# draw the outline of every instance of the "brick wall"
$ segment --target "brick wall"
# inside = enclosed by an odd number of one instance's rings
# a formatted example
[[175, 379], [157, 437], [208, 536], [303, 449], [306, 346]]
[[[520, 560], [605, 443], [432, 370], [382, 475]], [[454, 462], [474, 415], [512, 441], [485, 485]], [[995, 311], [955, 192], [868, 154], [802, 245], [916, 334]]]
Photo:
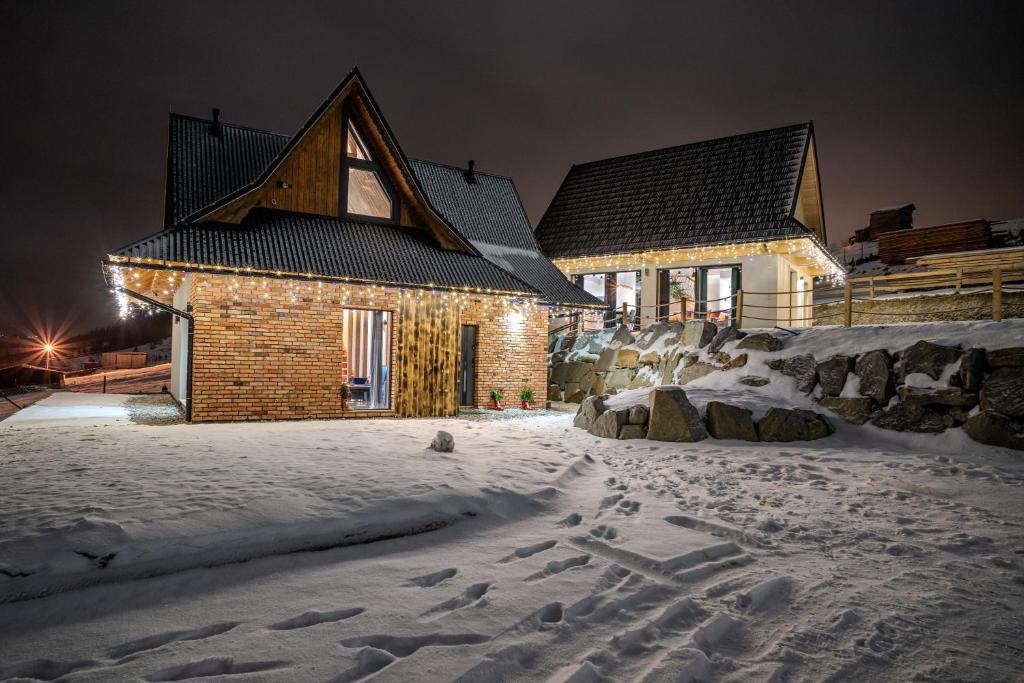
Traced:
[[478, 406], [490, 406], [490, 390], [494, 387], [505, 387], [508, 406], [519, 406], [518, 392], [525, 385], [533, 386], [535, 393], [534, 405], [544, 406], [546, 400], [547, 372], [547, 312], [536, 308], [526, 314], [505, 313], [497, 315], [483, 311], [478, 306], [462, 311], [461, 323], [478, 325], [477, 371], [475, 397]]
[[[405, 368], [410, 359], [402, 359], [399, 351], [403, 328], [401, 293], [397, 288], [327, 285], [289, 280], [204, 275], [194, 278], [189, 295], [195, 322], [193, 349], [193, 421], [298, 419], [348, 417], [370, 413], [341, 413], [338, 389], [347, 376], [342, 336], [343, 307], [391, 310], [392, 326], [391, 404], [396, 406]], [[546, 386], [546, 314], [539, 309], [511, 313], [493, 303], [501, 299], [481, 296], [472, 300], [460, 313], [460, 323], [478, 325], [476, 400], [479, 405], [487, 405], [491, 386], [504, 386], [511, 397], [526, 383], [536, 390], [535, 404], [543, 404]], [[445, 372], [443, 376], [411, 383], [414, 391], [436, 391], [441, 383], [455, 383], [454, 373]]]

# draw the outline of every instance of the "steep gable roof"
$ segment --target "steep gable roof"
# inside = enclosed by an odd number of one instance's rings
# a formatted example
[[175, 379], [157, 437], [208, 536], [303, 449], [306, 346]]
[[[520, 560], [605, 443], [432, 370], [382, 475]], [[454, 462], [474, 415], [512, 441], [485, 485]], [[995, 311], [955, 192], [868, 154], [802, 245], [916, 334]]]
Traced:
[[535, 237], [551, 259], [724, 243], [782, 239], [814, 234], [793, 217], [806, 157], [812, 149], [813, 127], [811, 122], [574, 165], [570, 170], [538, 226]]
[[288, 144], [290, 136], [231, 124], [221, 123], [221, 135], [211, 135], [212, 121], [189, 116], [170, 114], [168, 149], [168, 166], [165, 226], [177, 224], [255, 181]]
[[284, 166], [292, 155], [298, 152], [306, 137], [315, 133], [319, 128], [333, 123], [333, 115], [339, 112], [339, 105], [345, 104], [358, 120], [366, 142], [390, 163], [397, 176], [390, 179], [418, 206], [425, 228], [443, 248], [462, 250], [473, 253], [473, 248], [431, 205], [408, 165], [407, 159], [357, 68], [353, 68], [255, 179], [183, 219], [187, 222], [214, 220], [237, 222], [250, 210], [262, 202], [261, 192], [269, 189], [276, 172]]
[[515, 186], [511, 178], [475, 171], [475, 183], [468, 183], [461, 168], [424, 161], [410, 160], [410, 164], [434, 205], [473, 245], [485, 258], [541, 291], [546, 300], [566, 305], [598, 306], [604, 304], [572, 283], [541, 252]]

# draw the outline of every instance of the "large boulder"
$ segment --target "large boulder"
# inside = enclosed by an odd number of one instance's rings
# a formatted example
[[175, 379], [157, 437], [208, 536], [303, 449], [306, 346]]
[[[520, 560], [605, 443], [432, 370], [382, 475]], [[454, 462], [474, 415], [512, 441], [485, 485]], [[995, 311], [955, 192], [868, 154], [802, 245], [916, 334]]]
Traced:
[[590, 395], [600, 395], [606, 393], [605, 378], [605, 373], [595, 373], [595, 378], [587, 393]]
[[677, 321], [662, 321], [649, 326], [637, 334], [635, 343], [637, 347], [643, 350], [649, 349], [659, 339], [667, 335], [670, 337], [673, 343], [679, 340], [682, 332], [682, 324]]
[[757, 424], [757, 434], [761, 441], [781, 442], [814, 440], [826, 437], [834, 432], [832, 425], [825, 417], [809, 410], [770, 407], [764, 417]]
[[880, 349], [864, 353], [858, 358], [855, 368], [855, 372], [859, 380], [859, 391], [861, 395], [870, 397], [882, 406], [886, 405], [895, 393], [895, 383], [893, 375], [893, 361], [888, 352]]
[[713, 340], [716, 335], [718, 330], [717, 326], [713, 323], [705, 321], [689, 321], [685, 323], [683, 335], [683, 345], [699, 348], [706, 346]]
[[613, 439], [618, 438], [619, 429], [627, 423], [628, 415], [628, 409], [620, 409], [616, 410], [606, 410], [593, 422], [589, 430], [592, 435], [599, 437]]
[[758, 437], [751, 411], [744, 408], [717, 401], [712, 401], [707, 404], [706, 413], [706, 419], [707, 429], [711, 436], [718, 439], [734, 439], [750, 441], [757, 441]]
[[934, 379], [939, 379], [945, 367], [956, 360], [959, 355], [959, 350], [953, 347], [944, 346], [921, 340], [902, 352], [901, 376], [917, 373], [923, 373]]
[[817, 364], [816, 369], [818, 383], [821, 387], [823, 394], [827, 396], [839, 396], [843, 390], [848, 375], [854, 368], [854, 359], [844, 355], [833, 355], [828, 359]]
[[677, 349], [673, 349], [664, 361], [664, 366], [662, 370], [661, 380], [660, 384], [669, 384], [673, 383], [673, 375], [682, 357], [682, 353]]
[[638, 367], [639, 353], [637, 350], [624, 348], [619, 350], [615, 361], [616, 367], [634, 369]]
[[1024, 367], [1001, 367], [996, 370], [983, 381], [980, 396], [981, 409], [994, 411], [1013, 418], [1024, 418]]
[[739, 379], [739, 382], [747, 386], [758, 387], [762, 387], [768, 385], [771, 379], [754, 375], [747, 375]]
[[846, 421], [853, 424], [861, 425], [867, 422], [876, 408], [873, 399], [866, 397], [844, 397], [824, 396], [818, 400], [818, 404], [838, 415]]
[[587, 393], [578, 388], [571, 390], [568, 387], [564, 393], [564, 401], [570, 403], [581, 403], [587, 397]]
[[562, 401], [562, 393], [561, 389], [558, 384], [553, 383], [548, 386], [547, 395], [547, 400], [552, 401]]
[[619, 431], [618, 439], [624, 440], [629, 439], [638, 439], [645, 438], [646, 435], [645, 426], [637, 424], [626, 424], [621, 427]]
[[560, 344], [558, 350], [566, 352], [573, 350], [577, 337], [576, 332], [571, 332], [562, 339]]
[[813, 390], [816, 383], [816, 375], [817, 367], [814, 357], [808, 353], [791, 357], [768, 360], [767, 365], [773, 369], [796, 379], [798, 390], [805, 393], [809, 393]]
[[736, 347], [738, 349], [755, 350], [759, 351], [772, 352], [780, 350], [782, 346], [780, 339], [769, 333], [756, 333], [746, 336], [740, 340]]
[[956, 376], [961, 387], [967, 391], [976, 392], [980, 389], [983, 380], [984, 374], [988, 367], [985, 350], [980, 348], [972, 348], [966, 350], [961, 357], [959, 371]]
[[556, 351], [550, 355], [549, 364], [553, 366], [557, 363], [564, 362], [567, 354], [563, 351]]
[[964, 431], [973, 439], [981, 443], [1024, 451], [1024, 421], [1017, 420], [993, 411], [982, 411], [967, 419], [963, 426]]
[[994, 368], [1007, 367], [1024, 367], [1024, 347], [1009, 348], [990, 350], [986, 352], [987, 360], [989, 365]]
[[634, 425], [646, 425], [649, 420], [649, 410], [646, 406], [640, 405], [634, 405], [629, 408], [628, 419], [628, 423]]
[[589, 430], [598, 417], [605, 412], [604, 396], [591, 396], [583, 400], [574, 420], [574, 426], [582, 429]]
[[967, 407], [972, 407], [978, 403], [978, 394], [971, 392], [967, 392], [962, 389], [950, 387], [946, 388], [922, 388], [903, 385], [899, 387], [898, 392], [901, 401], [908, 404]]
[[714, 360], [720, 364], [720, 369], [727, 370], [743, 367], [747, 364], [748, 358], [748, 353], [743, 353], [739, 354], [735, 357], [731, 357], [727, 352], [719, 352], [714, 355]]
[[954, 422], [952, 418], [922, 405], [901, 403], [897, 403], [871, 418], [871, 424], [884, 429], [899, 431], [906, 431], [922, 433], [936, 433], [944, 431], [948, 427], [953, 426]]
[[594, 363], [587, 361], [576, 361], [565, 364], [568, 365], [565, 372], [564, 381], [567, 383], [572, 382], [579, 383], [581, 378], [586, 374], [594, 371]]
[[683, 368], [679, 375], [678, 383], [683, 385], [717, 371], [717, 367], [708, 363], [698, 361]]
[[615, 367], [615, 363], [618, 352], [618, 350], [610, 347], [605, 347], [599, 353], [598, 358], [593, 368], [597, 371], [607, 371]]
[[741, 334], [734, 325], [729, 325], [718, 330], [714, 337], [708, 346], [708, 352], [712, 354], [718, 353], [726, 343], [740, 338]]
[[580, 377], [578, 383], [580, 388], [584, 393], [589, 394], [595, 383], [598, 377], [597, 373], [594, 372], [592, 364], [587, 364], [584, 372]]
[[650, 413], [647, 438], [652, 440], [667, 441], [695, 442], [707, 438], [708, 434], [698, 411], [687, 398], [684, 390], [678, 387], [662, 386], [652, 390], [649, 397]]
[[643, 366], [657, 366], [661, 361], [661, 356], [657, 351], [649, 350], [640, 355], [638, 359], [638, 365]]
[[630, 330], [626, 325], [620, 325], [616, 330], [609, 341], [609, 345], [615, 348], [619, 348], [623, 346], [629, 345], [634, 343], [635, 339]]
[[607, 373], [604, 378], [604, 384], [606, 388], [623, 389], [628, 388], [632, 379], [636, 375], [636, 371], [628, 369], [616, 369]]
[[551, 383], [558, 385], [563, 388], [565, 383], [567, 371], [569, 367], [569, 363], [561, 362], [559, 363], [555, 363], [552, 367], [550, 378]]

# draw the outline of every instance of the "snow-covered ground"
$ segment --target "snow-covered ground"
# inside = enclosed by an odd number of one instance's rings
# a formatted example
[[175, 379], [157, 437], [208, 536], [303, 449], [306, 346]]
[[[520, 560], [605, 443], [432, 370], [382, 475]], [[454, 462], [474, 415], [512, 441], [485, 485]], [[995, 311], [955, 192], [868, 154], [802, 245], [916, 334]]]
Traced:
[[[1019, 454], [943, 438], [887, 440], [871, 429], [846, 429], [814, 443], [766, 444], [708, 440], [694, 444], [603, 440], [571, 427], [572, 415], [545, 413], [514, 420], [382, 420], [143, 427], [129, 423], [67, 422], [59, 408], [103, 414], [108, 396], [58, 394], [34, 406], [36, 419], [0, 422], [0, 679], [88, 681], [144, 680], [347, 681], [623, 681], [1020, 680], [1024, 673], [1024, 466]], [[437, 428], [455, 434], [456, 450], [448, 455], [425, 449]]]

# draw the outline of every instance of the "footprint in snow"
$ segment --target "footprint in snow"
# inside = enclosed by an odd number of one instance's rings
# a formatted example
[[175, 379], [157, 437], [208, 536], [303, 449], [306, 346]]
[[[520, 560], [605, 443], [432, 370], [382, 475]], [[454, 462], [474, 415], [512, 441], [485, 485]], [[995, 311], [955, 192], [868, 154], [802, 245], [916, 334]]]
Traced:
[[273, 630], [291, 630], [305, 628], [325, 623], [331, 623], [345, 620], [366, 612], [364, 608], [358, 607], [346, 609], [324, 612], [312, 611], [306, 612], [300, 615], [274, 624], [267, 628]]
[[636, 514], [639, 510], [641, 506], [640, 502], [627, 500], [621, 500], [616, 508], [616, 511], [629, 516]]
[[592, 557], [589, 554], [573, 557], [563, 560], [556, 560], [548, 562], [542, 570], [528, 576], [523, 580], [526, 582], [535, 582], [577, 567], [581, 567], [587, 565]]
[[478, 603], [491, 588], [493, 584], [492, 582], [482, 582], [471, 585], [461, 594], [443, 602], [423, 613], [422, 616], [427, 617], [433, 615], [442, 615]]
[[577, 526], [581, 523], [582, 519], [581, 515], [577, 513], [572, 513], [557, 523], [558, 526], [563, 527], [573, 527]]
[[608, 540], [612, 540], [618, 537], [618, 531], [613, 527], [605, 525], [599, 525], [589, 531], [590, 535], [596, 538]]
[[114, 659], [121, 659], [160, 647], [175, 642], [201, 640], [225, 633], [235, 628], [241, 622], [222, 622], [194, 629], [172, 631], [161, 633], [127, 642], [107, 650], [107, 656]]
[[555, 546], [557, 542], [553, 540], [549, 540], [528, 546], [522, 547], [515, 550], [510, 554], [500, 560], [499, 563], [508, 563], [527, 558], [538, 553], [548, 550]]
[[412, 585], [420, 587], [432, 587], [441, 583], [455, 576], [458, 571], [456, 568], [447, 568], [428, 574], [410, 579], [406, 585]]
[[149, 675], [145, 680], [153, 682], [181, 681], [194, 678], [258, 673], [288, 666], [290, 662], [281, 660], [263, 661], [247, 661], [239, 662], [230, 657], [215, 657], [199, 661], [168, 667]]

